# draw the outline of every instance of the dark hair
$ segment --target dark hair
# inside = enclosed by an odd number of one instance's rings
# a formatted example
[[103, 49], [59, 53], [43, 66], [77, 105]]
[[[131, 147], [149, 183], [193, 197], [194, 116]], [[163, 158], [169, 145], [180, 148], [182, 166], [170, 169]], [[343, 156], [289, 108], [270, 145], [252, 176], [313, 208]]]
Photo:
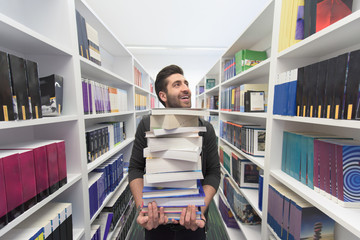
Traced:
[[155, 90], [158, 98], [161, 103], [165, 106], [165, 104], [161, 99], [159, 96], [159, 92], [162, 91], [166, 93], [167, 93], [167, 83], [166, 79], [173, 74], [179, 74], [184, 75], [183, 72], [183, 71], [179, 66], [175, 65], [170, 65], [165, 67], [157, 74], [155, 82]]

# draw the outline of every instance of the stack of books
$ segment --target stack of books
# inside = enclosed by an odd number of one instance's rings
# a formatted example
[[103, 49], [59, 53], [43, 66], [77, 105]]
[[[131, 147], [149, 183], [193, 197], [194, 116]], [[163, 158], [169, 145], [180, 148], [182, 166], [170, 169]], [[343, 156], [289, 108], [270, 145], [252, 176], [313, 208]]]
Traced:
[[[143, 200], [144, 206], [143, 210], [146, 215], [148, 203], [155, 201], [158, 207], [164, 207], [165, 215], [170, 219], [179, 220], [183, 208], [189, 205], [194, 205], [198, 207], [205, 205], [204, 200], [205, 195], [199, 180], [203, 178], [200, 152], [201, 154], [203, 138], [198, 133], [206, 131], [206, 127], [199, 126], [199, 116], [209, 115], [207, 111], [200, 109], [185, 109], [187, 108], [175, 109], [171, 109], [153, 109], [150, 119], [150, 131], [145, 133], [148, 143], [148, 147], [144, 149], [144, 157], [146, 157], [146, 173], [144, 176]], [[200, 219], [201, 212], [197, 211], [197, 219]]]

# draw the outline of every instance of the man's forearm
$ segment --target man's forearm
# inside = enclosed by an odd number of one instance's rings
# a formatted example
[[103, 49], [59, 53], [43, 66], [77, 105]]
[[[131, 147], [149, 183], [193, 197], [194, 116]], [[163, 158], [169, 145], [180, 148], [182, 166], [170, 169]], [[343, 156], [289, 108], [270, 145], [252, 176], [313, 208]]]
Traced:
[[210, 203], [216, 193], [216, 190], [210, 185], [204, 185], [203, 188], [205, 195], [205, 200], [204, 198], [205, 204], [205, 206], [201, 207], [201, 211], [203, 215], [204, 214]]
[[143, 182], [143, 178], [137, 178], [133, 180], [132, 180], [129, 185], [130, 185], [130, 189], [134, 198], [136, 206], [137, 207], [141, 206], [142, 204], [142, 198]]

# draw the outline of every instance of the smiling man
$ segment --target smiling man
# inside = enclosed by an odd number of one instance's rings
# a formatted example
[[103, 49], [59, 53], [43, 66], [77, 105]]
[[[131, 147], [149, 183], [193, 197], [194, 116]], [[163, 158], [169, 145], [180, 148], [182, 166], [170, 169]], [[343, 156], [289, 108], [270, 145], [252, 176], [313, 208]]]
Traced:
[[[137, 223], [145, 228], [145, 239], [187, 239], [185, 240], [194, 239], [201, 240], [206, 239], [205, 227], [208, 207], [219, 186], [220, 180], [220, 167], [216, 137], [213, 127], [210, 123], [199, 118], [199, 126], [205, 126], [207, 131], [199, 134], [203, 137], [202, 158], [201, 156], [202, 166], [202, 171], [204, 178], [201, 182], [205, 193], [205, 206], [200, 208], [202, 213], [201, 220], [196, 220], [196, 209], [193, 205], [184, 208], [179, 221], [174, 221], [169, 224], [162, 207], [159, 209], [155, 202], [148, 204], [149, 213], [146, 217], [141, 211], [137, 217]], [[191, 108], [191, 92], [188, 85], [188, 82], [184, 76], [183, 70], [179, 66], [171, 65], [164, 68], [158, 73], [155, 83], [155, 89], [160, 102], [167, 108]], [[150, 117], [146, 116], [140, 122], [135, 135], [135, 139], [129, 168], [129, 184], [137, 207], [141, 208], [142, 202], [143, 176], [145, 172], [145, 159], [143, 155], [143, 149], [147, 147], [147, 142], [145, 136], [145, 132], [150, 130]]]

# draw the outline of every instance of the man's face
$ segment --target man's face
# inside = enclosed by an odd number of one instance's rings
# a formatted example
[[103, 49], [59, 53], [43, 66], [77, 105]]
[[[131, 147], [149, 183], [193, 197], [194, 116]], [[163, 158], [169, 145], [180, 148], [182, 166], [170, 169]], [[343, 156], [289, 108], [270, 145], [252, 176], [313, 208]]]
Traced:
[[190, 108], [191, 106], [191, 92], [188, 86], [188, 82], [184, 77], [183, 75], [179, 74], [171, 74], [167, 79], [167, 93], [163, 92], [163, 94], [161, 94], [161, 98], [165, 103], [166, 107], [175, 108]]

